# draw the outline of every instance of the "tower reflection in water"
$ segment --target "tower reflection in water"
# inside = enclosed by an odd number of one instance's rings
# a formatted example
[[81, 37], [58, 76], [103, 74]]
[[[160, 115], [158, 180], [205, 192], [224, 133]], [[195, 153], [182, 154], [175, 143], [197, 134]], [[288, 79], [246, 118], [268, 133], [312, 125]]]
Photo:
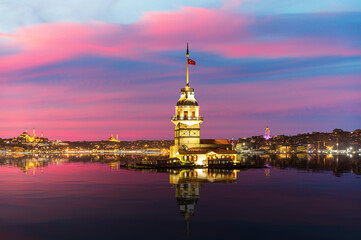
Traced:
[[202, 184], [209, 183], [236, 183], [238, 170], [212, 169], [194, 169], [190, 170], [181, 170], [170, 173], [170, 183], [176, 190], [175, 194], [176, 196], [177, 203], [180, 209], [180, 213], [185, 219], [187, 227], [187, 237], [189, 240], [189, 227], [190, 217], [194, 215], [196, 205], [200, 196], [200, 189], [202, 186]]

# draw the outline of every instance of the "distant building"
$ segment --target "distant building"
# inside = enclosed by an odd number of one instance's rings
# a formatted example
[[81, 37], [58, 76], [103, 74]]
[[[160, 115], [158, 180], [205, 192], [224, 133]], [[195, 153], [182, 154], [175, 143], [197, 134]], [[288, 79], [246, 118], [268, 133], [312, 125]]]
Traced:
[[308, 148], [308, 147], [304, 145], [300, 145], [296, 147], [296, 152], [299, 153], [307, 153], [309, 149]]
[[268, 126], [267, 125], [265, 132], [264, 138], [267, 140], [271, 138], [270, 135], [270, 131]]
[[113, 134], [111, 134], [110, 138], [106, 141], [113, 142], [120, 142], [118, 139], [118, 133], [115, 139], [113, 136]]
[[21, 134], [17, 137], [12, 140], [12, 141], [16, 142], [27, 143], [32, 143], [47, 142], [48, 140], [48, 138], [44, 138], [42, 133], [41, 138], [37, 137], [36, 136], [35, 129], [33, 129], [33, 136], [29, 135], [27, 130], [26, 130]]
[[249, 142], [247, 142], [241, 141], [243, 142], [238, 142], [235, 147], [235, 150], [240, 153], [247, 152], [252, 152], [250, 151], [254, 150]]
[[292, 149], [292, 147], [288, 145], [278, 145], [277, 148], [277, 152], [280, 153], [290, 153]]
[[[181, 95], [176, 105], [175, 114], [171, 119], [175, 126], [175, 136], [174, 145], [170, 147], [170, 158], [178, 158], [182, 161], [192, 161], [199, 165], [204, 165], [208, 164], [208, 160], [220, 158], [229, 158], [236, 161], [237, 156], [237, 152], [232, 149], [232, 144], [226, 139], [200, 139], [200, 125], [203, 121], [203, 117], [200, 115], [198, 103], [195, 98], [194, 89], [189, 86], [189, 77], [188, 64], [190, 59], [188, 59], [189, 55], [188, 45], [187, 48], [187, 82], [185, 88], [181, 88]], [[195, 65], [194, 60], [192, 65]]]

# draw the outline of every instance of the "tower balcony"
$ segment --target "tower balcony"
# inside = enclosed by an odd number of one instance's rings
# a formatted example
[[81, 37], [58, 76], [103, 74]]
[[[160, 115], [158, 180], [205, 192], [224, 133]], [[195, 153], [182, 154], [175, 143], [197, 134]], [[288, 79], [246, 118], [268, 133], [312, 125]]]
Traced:
[[199, 116], [199, 117], [188, 116], [184, 117], [177, 116], [173, 116], [171, 119], [171, 120], [176, 126], [179, 123], [186, 124], [184, 125], [191, 126], [197, 124], [199, 124], [203, 122], [203, 117]]
[[182, 121], [186, 120], [195, 121], [203, 121], [203, 117], [200, 116], [198, 117], [189, 116], [185, 117], [176, 116], [172, 116], [171, 119], [173, 121]]

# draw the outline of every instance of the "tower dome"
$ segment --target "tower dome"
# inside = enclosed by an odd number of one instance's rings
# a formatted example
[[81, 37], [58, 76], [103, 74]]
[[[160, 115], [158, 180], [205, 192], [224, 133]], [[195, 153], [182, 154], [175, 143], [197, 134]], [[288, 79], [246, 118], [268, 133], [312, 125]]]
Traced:
[[181, 89], [181, 94], [180, 98], [177, 103], [177, 106], [198, 106], [198, 103], [194, 96], [194, 89], [187, 86], [186, 87]]

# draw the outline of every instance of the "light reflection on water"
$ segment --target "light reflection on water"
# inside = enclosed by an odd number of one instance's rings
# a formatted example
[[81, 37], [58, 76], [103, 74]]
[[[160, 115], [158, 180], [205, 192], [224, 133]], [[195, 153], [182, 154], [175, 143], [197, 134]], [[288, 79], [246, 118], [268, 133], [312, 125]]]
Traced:
[[361, 181], [360, 177], [361, 159], [342, 156], [253, 156], [240, 158], [244, 164], [256, 166], [267, 166], [271, 168], [242, 170], [209, 170], [205, 169], [183, 170], [146, 170], [138, 171], [121, 168], [124, 164], [144, 158], [157, 158], [161, 156], [108, 156], [21, 156], [0, 158], [0, 239], [153, 239], [222, 239], [226, 238], [259, 239], [357, 239], [358, 228], [361, 224]]

